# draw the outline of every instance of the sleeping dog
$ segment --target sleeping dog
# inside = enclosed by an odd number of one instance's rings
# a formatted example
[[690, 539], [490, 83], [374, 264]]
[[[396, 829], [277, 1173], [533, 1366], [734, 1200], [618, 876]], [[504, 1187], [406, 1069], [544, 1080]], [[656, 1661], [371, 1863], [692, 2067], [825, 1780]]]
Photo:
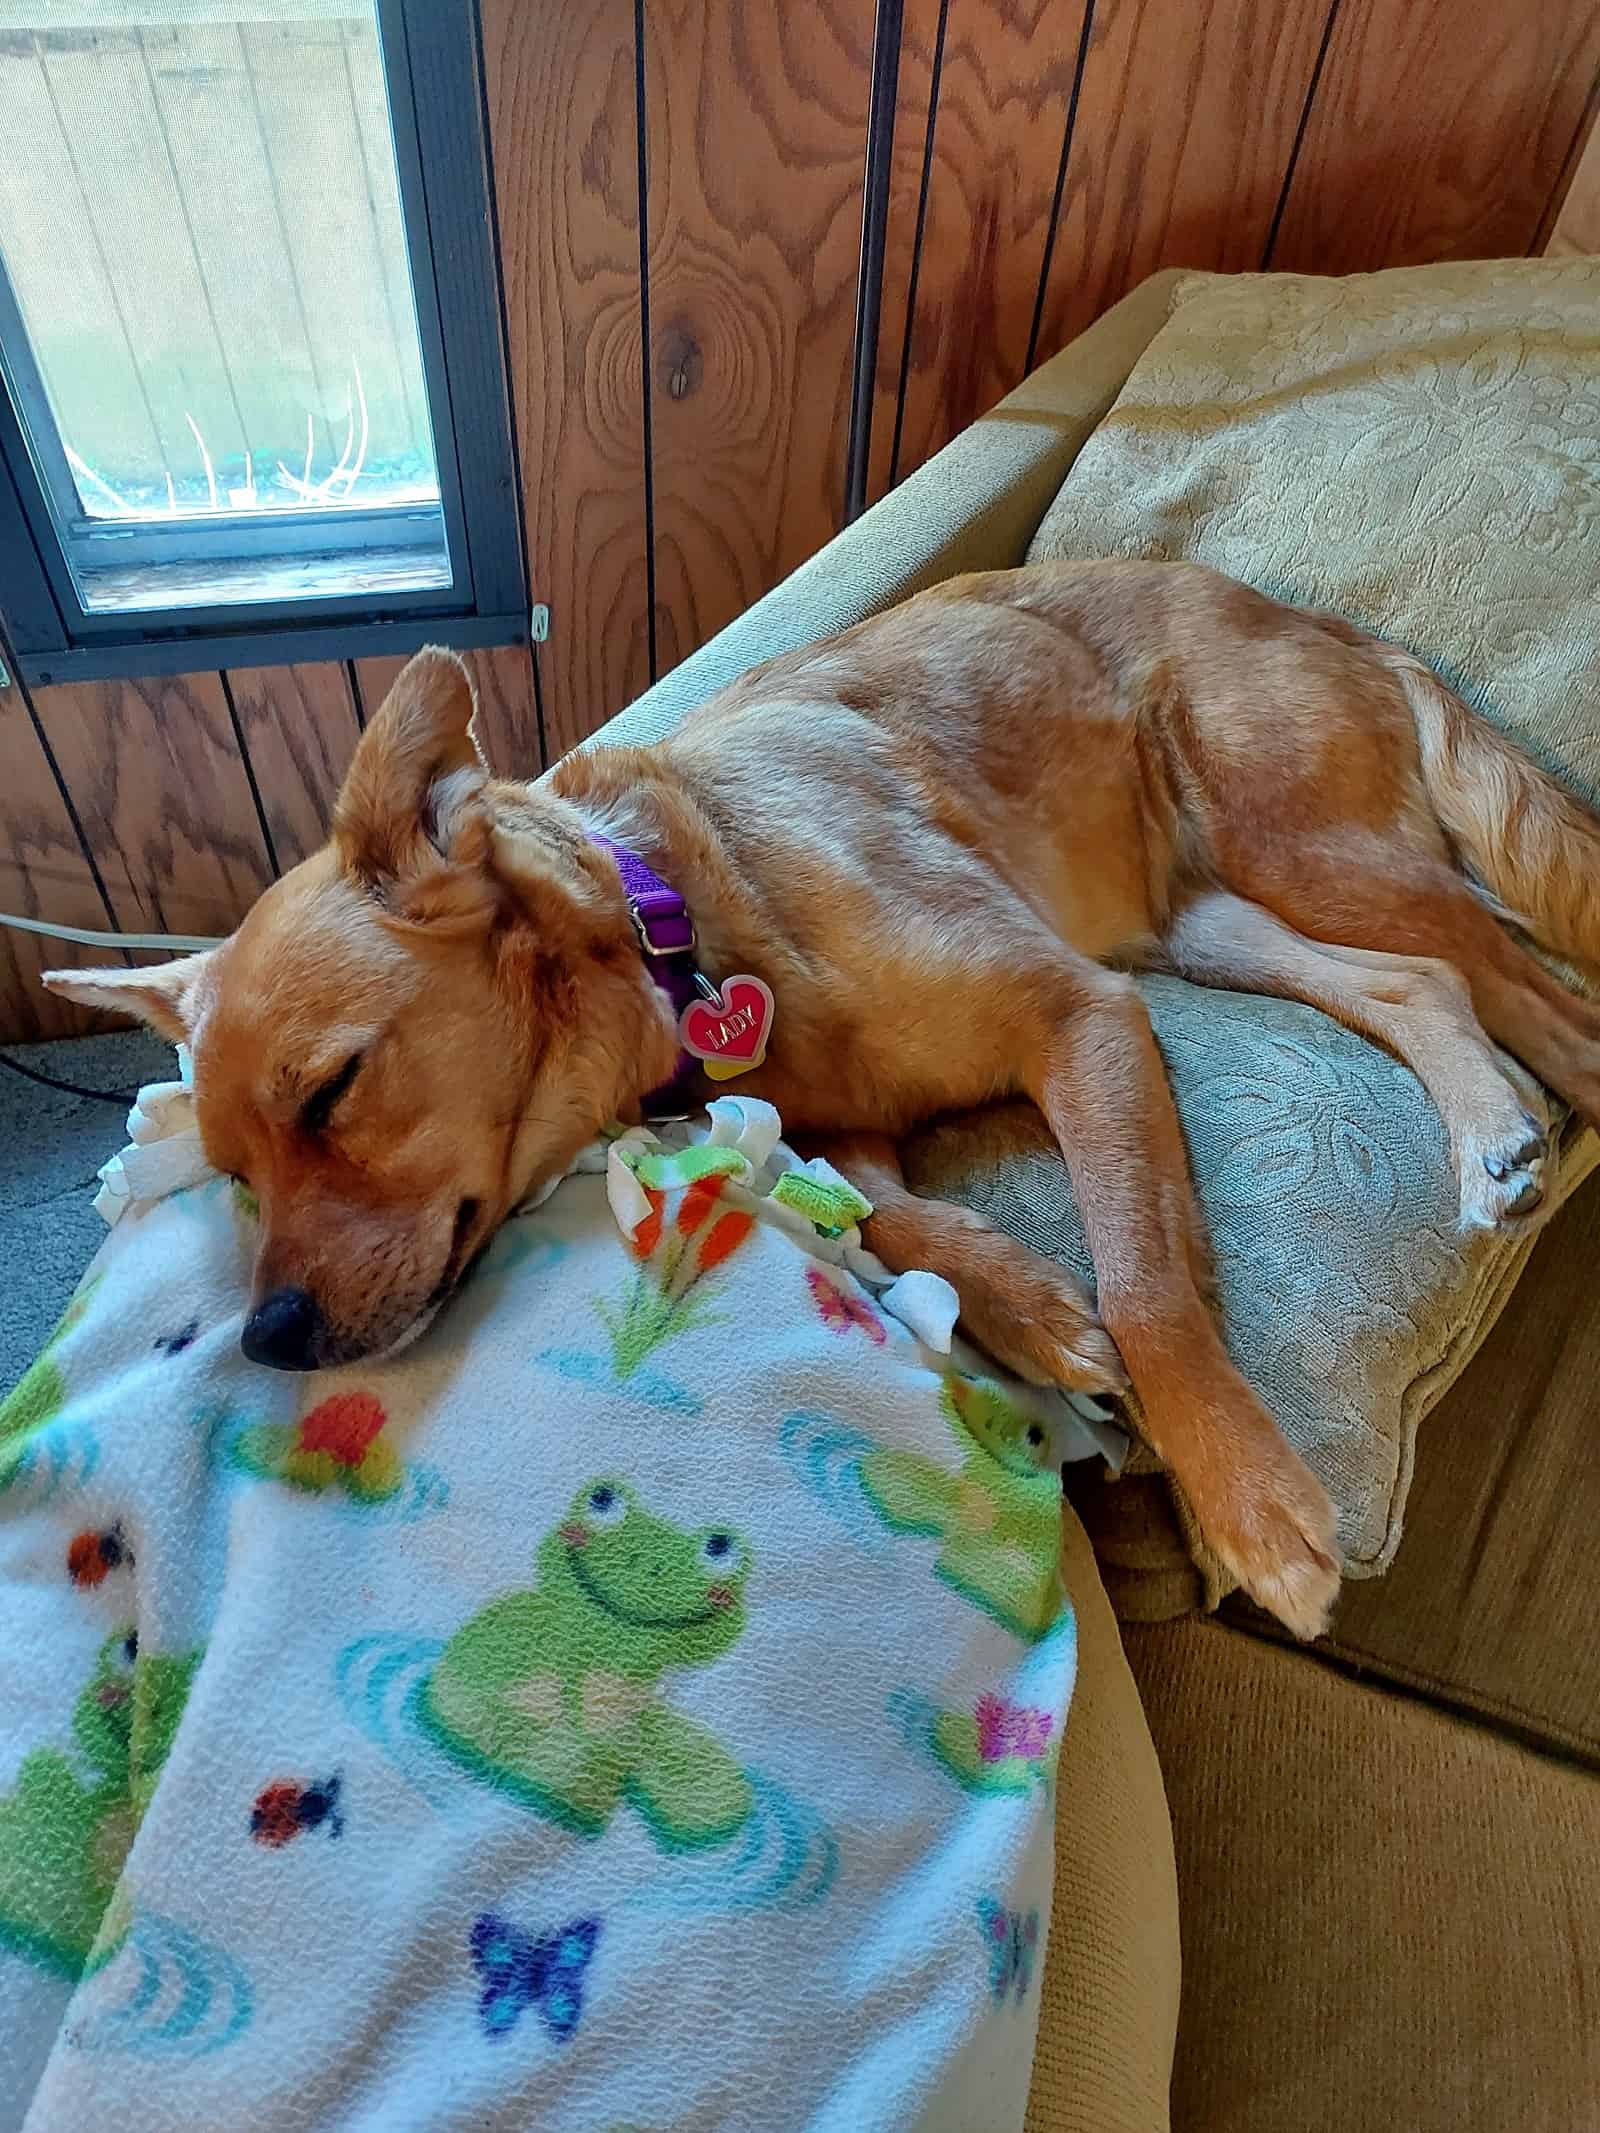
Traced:
[[[361, 739], [326, 848], [282, 878], [220, 948], [157, 969], [54, 973], [45, 981], [72, 999], [135, 1012], [194, 1051], [198, 1118], [209, 1158], [257, 1194], [262, 1234], [245, 1352], [292, 1370], [394, 1350], [421, 1331], [495, 1227], [614, 1119], [637, 1119], [657, 1091], [704, 1096], [685, 1069], [683, 971], [709, 996], [710, 1073], [758, 1056], [744, 1080], [874, 1202], [866, 1240], [892, 1266], [927, 1265], [953, 1280], [972, 1336], [1025, 1376], [1091, 1392], [1136, 1387], [1150, 1441], [1182, 1483], [1203, 1532], [1245, 1588], [1302, 1636], [1322, 1627], [1339, 1577], [1329, 1500], [1229, 1360], [1207, 1300], [1208, 1252], [1164, 1069], [1130, 968], [1308, 1001], [1390, 1049], [1419, 1075], [1448, 1128], [1464, 1225], [1523, 1225], [1539, 1216], [1546, 1146], [1524, 1064], [1588, 1119], [1600, 1119], [1600, 1013], [1554, 981], [1500, 921], [1579, 963], [1600, 961], [1600, 826], [1413, 658], [1329, 617], [1294, 611], [1199, 567], [1111, 562], [960, 577], [826, 642], [752, 669], [654, 747], [578, 752], [534, 786], [491, 779], [471, 739], [472, 684], [452, 654], [418, 653]], [[896, 1139], [934, 1114], [1010, 1096], [1030, 1098], [1060, 1142], [1093, 1253], [1097, 1296], [966, 1209], [913, 1197], [897, 1167]]]

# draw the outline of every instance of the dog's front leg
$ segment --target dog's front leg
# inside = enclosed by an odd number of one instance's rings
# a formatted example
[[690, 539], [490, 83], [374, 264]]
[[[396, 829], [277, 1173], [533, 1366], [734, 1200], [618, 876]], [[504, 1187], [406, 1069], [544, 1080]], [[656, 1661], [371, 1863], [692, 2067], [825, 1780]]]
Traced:
[[1114, 1393], [1126, 1387], [1127, 1377], [1113, 1342], [1099, 1322], [1089, 1295], [1068, 1271], [1000, 1231], [966, 1206], [915, 1196], [907, 1187], [894, 1143], [879, 1135], [854, 1134], [807, 1138], [808, 1151], [824, 1154], [874, 1205], [863, 1231], [864, 1241], [895, 1273], [922, 1267], [947, 1278], [959, 1294], [963, 1327], [980, 1346], [1025, 1379], [1089, 1393]]
[[1130, 980], [1085, 963], [1041, 981], [1037, 989], [1044, 1017], [1023, 1079], [1065, 1155], [1095, 1268], [1099, 1309], [1143, 1405], [1146, 1436], [1181, 1483], [1204, 1535], [1247, 1591], [1301, 1637], [1320, 1632], [1337, 1591], [1339, 1572], [1332, 1506], [1324, 1489], [1284, 1440], [1265, 1408], [1230, 1361], [1206, 1302], [1209, 1256], [1173, 1098], [1144, 1004]]

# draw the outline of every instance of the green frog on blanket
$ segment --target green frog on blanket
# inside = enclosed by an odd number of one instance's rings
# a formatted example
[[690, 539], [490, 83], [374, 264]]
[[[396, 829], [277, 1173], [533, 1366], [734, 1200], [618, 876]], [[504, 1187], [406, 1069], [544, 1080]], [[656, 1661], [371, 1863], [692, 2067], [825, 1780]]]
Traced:
[[729, 1651], [743, 1632], [749, 1551], [736, 1534], [718, 1526], [688, 1532], [646, 1511], [625, 1483], [608, 1477], [587, 1485], [537, 1551], [537, 1587], [504, 1594], [480, 1611], [453, 1638], [434, 1667], [422, 1703], [422, 1720], [443, 1748], [475, 1774], [572, 1830], [597, 1836], [626, 1797], [665, 1850], [681, 1850], [723, 1842], [743, 1825], [754, 1803], [749, 1779], [711, 1734], [661, 1701], [659, 1683], [668, 1667], [704, 1665]]
[[1060, 1488], [1043, 1427], [995, 1381], [951, 1371], [944, 1377], [939, 1403], [964, 1459], [957, 1473], [914, 1451], [880, 1447], [862, 1459], [861, 1483], [879, 1519], [894, 1532], [937, 1536], [943, 1542], [935, 1569], [945, 1582], [1029, 1642], [1042, 1637], [1061, 1611], [1062, 1593], [1057, 1568], [1060, 1545]]
[[200, 1656], [142, 1655], [134, 1632], [122, 1628], [102, 1644], [92, 1677], [78, 1698], [71, 1723], [76, 1756], [54, 1746], [39, 1746], [22, 1761], [13, 1792], [0, 1798], [0, 1942], [71, 1979], [110, 1958], [127, 1930], [128, 1918], [117, 1892], [122, 1866], [176, 1732]]
[[68, 1388], [57, 1351], [83, 1317], [97, 1282], [92, 1279], [81, 1288], [51, 1333], [40, 1354], [0, 1405], [0, 1489], [7, 1488], [22, 1468], [35, 1434], [58, 1418], [67, 1401]]

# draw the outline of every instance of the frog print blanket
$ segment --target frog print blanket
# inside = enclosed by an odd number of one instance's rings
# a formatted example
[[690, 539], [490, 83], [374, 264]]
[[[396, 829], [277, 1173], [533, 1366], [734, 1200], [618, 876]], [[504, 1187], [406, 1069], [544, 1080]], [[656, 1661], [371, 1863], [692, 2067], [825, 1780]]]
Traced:
[[1051, 1889], [1054, 1768], [1074, 1682], [1074, 1622], [1057, 1577], [1059, 1464], [1104, 1442], [1096, 1415], [1004, 1379], [952, 1337], [955, 1298], [931, 1275], [891, 1280], [860, 1246], [861, 1203], [825, 1166], [799, 1166], [767, 1107], [730, 1097], [665, 1141], [638, 1130], [597, 1145], [545, 1203], [512, 1219], [437, 1326], [400, 1357], [297, 1378], [255, 1369], [237, 1348], [254, 1227], [249, 1201], [198, 1157], [187, 1092], [177, 1084], [143, 1100], [124, 1159], [106, 1166], [113, 1230], [46, 1351], [0, 1411], [0, 2129], [116, 2124], [120, 2133], [304, 2125], [325, 2133], [624, 2133], [1021, 2127]]

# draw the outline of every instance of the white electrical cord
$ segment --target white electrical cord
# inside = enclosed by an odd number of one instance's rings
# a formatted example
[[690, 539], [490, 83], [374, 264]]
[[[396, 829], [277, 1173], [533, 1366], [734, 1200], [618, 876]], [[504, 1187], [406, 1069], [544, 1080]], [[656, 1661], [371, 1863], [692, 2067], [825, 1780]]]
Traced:
[[[14, 914], [0, 913], [0, 925], [40, 936], [113, 952], [129, 949], [189, 951], [204, 950], [220, 944], [214, 938], [180, 935], [130, 934], [54, 925]], [[126, 1107], [129, 1097], [120, 1092], [90, 1087], [46, 1073], [0, 1052], [0, 1066], [43, 1086], [75, 1096], [110, 1102]]]
[[112, 950], [137, 949], [188, 951], [201, 951], [220, 945], [220, 937], [125, 933], [53, 925], [18, 915], [0, 913], [0, 925], [31, 933], [82, 945]]

